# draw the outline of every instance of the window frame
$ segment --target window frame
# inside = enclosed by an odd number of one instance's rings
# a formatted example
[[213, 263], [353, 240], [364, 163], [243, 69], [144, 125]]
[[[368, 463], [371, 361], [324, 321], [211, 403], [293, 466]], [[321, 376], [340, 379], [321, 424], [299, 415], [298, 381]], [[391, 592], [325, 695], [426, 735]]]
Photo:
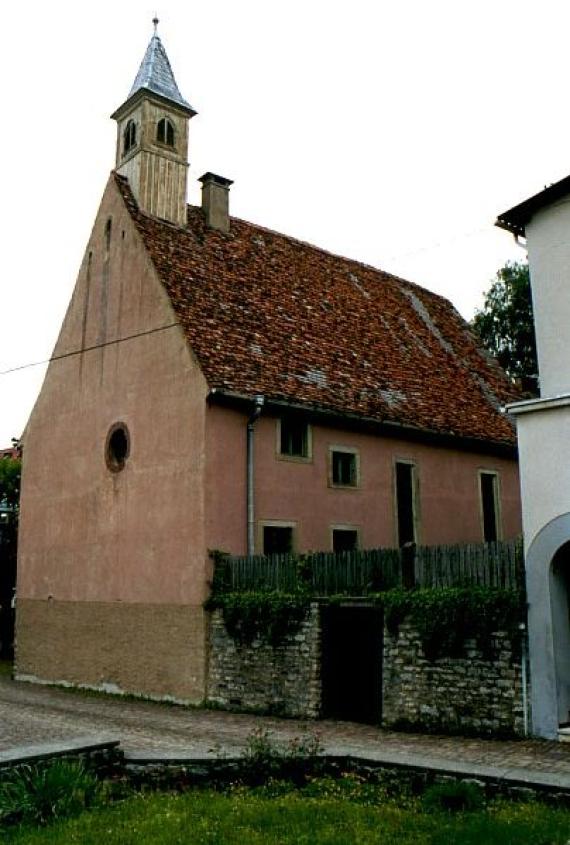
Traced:
[[[337, 444], [329, 444], [328, 451], [328, 486], [333, 489], [350, 490], [359, 490], [361, 486], [360, 450], [356, 447]], [[355, 477], [353, 485], [334, 481], [334, 461], [333, 454], [338, 453], [348, 454], [354, 456], [355, 464]]]
[[361, 526], [352, 524], [331, 524], [329, 532], [330, 538], [330, 548], [334, 553], [334, 531], [350, 531], [356, 533], [356, 544], [355, 551], [362, 549], [361, 538]]
[[291, 529], [291, 548], [289, 553], [282, 552], [277, 554], [295, 554], [297, 550], [297, 522], [289, 520], [279, 520], [265, 519], [259, 521], [258, 525], [257, 548], [261, 551], [255, 552], [265, 556], [264, 543], [264, 528], [286, 528]]
[[281, 451], [282, 439], [282, 429], [283, 421], [287, 419], [287, 415], [283, 415], [277, 418], [276, 433], [276, 456], [278, 460], [290, 461], [300, 463], [312, 463], [313, 459], [313, 447], [312, 426], [308, 421], [301, 418], [291, 416], [291, 418], [300, 420], [306, 427], [306, 447], [307, 455], [288, 454]]
[[[137, 134], [137, 126], [136, 122], [133, 118], [129, 118], [126, 123], [122, 134], [123, 148], [122, 153], [122, 157], [125, 158], [138, 146]], [[130, 136], [131, 132], [131, 128], [133, 137], [131, 142]], [[127, 141], [129, 141], [129, 145], [127, 147]]]
[[[168, 149], [176, 150], [176, 128], [172, 120], [165, 115], [157, 121], [156, 127], [155, 142], [159, 145]], [[160, 127], [164, 122], [164, 140], [161, 140], [159, 136]], [[168, 139], [169, 135], [169, 128], [172, 133], [172, 143], [169, 143]]]
[[[479, 514], [482, 542], [500, 542], [503, 538], [502, 512], [501, 503], [501, 485], [500, 474], [499, 470], [480, 467], [477, 473], [479, 508]], [[491, 476], [493, 480], [494, 513], [495, 519], [495, 540], [487, 540], [485, 537], [485, 512], [483, 498], [483, 487], [482, 480], [483, 476]]]
[[416, 545], [420, 544], [421, 530], [420, 488], [418, 462], [414, 458], [394, 456], [392, 470], [393, 480], [392, 484], [393, 496], [394, 530], [395, 544], [396, 548], [401, 548], [399, 532], [398, 486], [397, 473], [397, 468], [398, 464], [406, 465], [411, 467], [412, 512], [413, 543]]

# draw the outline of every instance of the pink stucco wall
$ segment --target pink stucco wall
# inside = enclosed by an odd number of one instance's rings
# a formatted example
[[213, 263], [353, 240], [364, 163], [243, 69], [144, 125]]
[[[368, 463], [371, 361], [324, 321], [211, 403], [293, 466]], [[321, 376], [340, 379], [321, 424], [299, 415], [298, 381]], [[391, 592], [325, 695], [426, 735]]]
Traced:
[[[206, 385], [178, 326], [52, 362], [25, 434], [18, 578], [19, 599], [52, 599], [64, 601], [200, 604], [205, 596], [204, 479], [204, 425]], [[112, 180], [106, 190], [56, 348], [57, 355], [174, 323], [173, 311]], [[104, 449], [109, 427], [120, 420], [130, 428], [131, 453], [122, 472], [111, 473], [105, 464]], [[111, 248], [106, 260], [105, 225], [112, 219]]]
[[[323, 550], [331, 548], [331, 525], [349, 525], [360, 529], [360, 545], [364, 548], [397, 545], [396, 513], [394, 503], [394, 462], [398, 459], [414, 462], [417, 468], [419, 492], [419, 542], [425, 545], [483, 541], [479, 494], [479, 470], [495, 471], [499, 474], [502, 534], [505, 539], [516, 536], [521, 530], [517, 461], [319, 426], [312, 427], [312, 459], [307, 462], [285, 459], [277, 454], [277, 419], [265, 416], [257, 422], [255, 430], [255, 469], [256, 551], [260, 551], [260, 523], [264, 521], [295, 522], [295, 543], [298, 550]], [[209, 407], [207, 414], [207, 541], [209, 547], [242, 555], [246, 550], [245, 474], [246, 470], [246, 419], [245, 414], [219, 407]], [[330, 445], [358, 448], [360, 460], [360, 486], [356, 489], [336, 489], [328, 485], [328, 458]]]

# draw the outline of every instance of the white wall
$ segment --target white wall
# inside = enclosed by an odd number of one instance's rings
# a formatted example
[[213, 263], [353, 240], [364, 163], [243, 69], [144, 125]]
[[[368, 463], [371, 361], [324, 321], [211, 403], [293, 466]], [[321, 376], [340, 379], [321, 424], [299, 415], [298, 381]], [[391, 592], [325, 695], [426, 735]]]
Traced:
[[540, 530], [555, 518], [570, 511], [570, 398], [563, 405], [529, 413], [517, 414], [517, 421], [523, 518], [523, 529], [527, 550]]
[[541, 392], [543, 397], [570, 392], [570, 196], [563, 200], [536, 213], [526, 228], [529, 262], [530, 266]]

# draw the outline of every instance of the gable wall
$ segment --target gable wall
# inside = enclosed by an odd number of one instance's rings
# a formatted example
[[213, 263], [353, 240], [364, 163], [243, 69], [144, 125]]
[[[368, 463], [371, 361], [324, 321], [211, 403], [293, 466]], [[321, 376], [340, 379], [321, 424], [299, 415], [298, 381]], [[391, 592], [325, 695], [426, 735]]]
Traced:
[[[331, 548], [331, 525], [344, 525], [359, 528], [361, 548], [397, 546], [396, 513], [394, 503], [394, 460], [413, 461], [417, 468], [419, 492], [419, 542], [426, 545], [479, 542], [483, 540], [479, 495], [479, 470], [499, 472], [503, 538], [512, 538], [520, 533], [521, 527], [517, 461], [314, 425], [312, 432], [313, 455], [309, 463], [285, 459], [277, 454], [277, 419], [262, 416], [255, 427], [256, 551], [261, 552], [261, 521], [294, 522], [297, 550], [326, 550]], [[220, 483], [208, 483], [208, 547], [238, 554], [246, 553], [246, 416], [240, 412], [211, 406], [207, 411], [208, 478]], [[358, 489], [336, 489], [328, 485], [328, 458], [330, 445], [357, 448], [360, 460], [360, 485]]]
[[[174, 322], [174, 315], [113, 182], [108, 184], [56, 348], [56, 355], [148, 331], [152, 333], [120, 343], [74, 355], [51, 364], [27, 430], [24, 455], [18, 585], [18, 673], [23, 675], [99, 685], [111, 683], [121, 688], [195, 699], [203, 694], [203, 602], [206, 557], [203, 524], [204, 417], [206, 385], [178, 327], [156, 332], [151, 331]], [[109, 427], [120, 420], [129, 427], [132, 449], [123, 471], [114, 474], [107, 468], [104, 452]], [[106, 260], [105, 223], [112, 218], [111, 249]]]

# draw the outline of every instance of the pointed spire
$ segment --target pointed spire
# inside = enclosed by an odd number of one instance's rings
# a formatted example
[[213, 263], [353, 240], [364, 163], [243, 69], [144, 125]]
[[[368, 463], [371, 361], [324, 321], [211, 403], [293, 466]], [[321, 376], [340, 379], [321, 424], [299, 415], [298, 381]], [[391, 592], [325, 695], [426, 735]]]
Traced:
[[181, 107], [192, 115], [197, 114], [190, 104], [182, 97], [174, 77], [169, 60], [163, 45], [157, 33], [158, 17], [153, 18], [154, 33], [150, 41], [136, 77], [128, 97], [127, 102], [143, 88]]

